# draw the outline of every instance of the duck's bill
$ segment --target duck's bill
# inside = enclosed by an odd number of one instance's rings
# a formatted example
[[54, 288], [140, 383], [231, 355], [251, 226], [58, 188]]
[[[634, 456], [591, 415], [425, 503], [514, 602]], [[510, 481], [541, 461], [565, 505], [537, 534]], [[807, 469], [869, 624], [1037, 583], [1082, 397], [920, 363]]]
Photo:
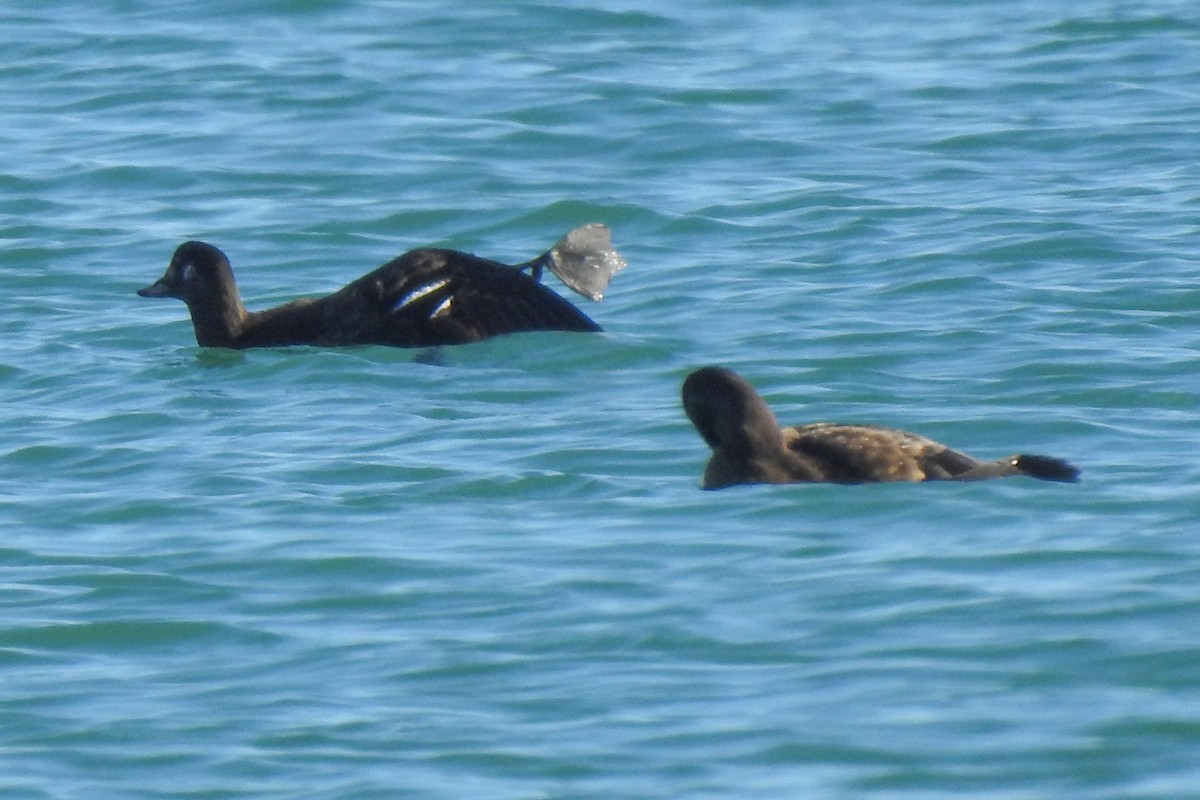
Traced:
[[175, 295], [163, 279], [137, 291], [137, 295], [144, 297], [158, 298], [161, 297], [174, 297]]

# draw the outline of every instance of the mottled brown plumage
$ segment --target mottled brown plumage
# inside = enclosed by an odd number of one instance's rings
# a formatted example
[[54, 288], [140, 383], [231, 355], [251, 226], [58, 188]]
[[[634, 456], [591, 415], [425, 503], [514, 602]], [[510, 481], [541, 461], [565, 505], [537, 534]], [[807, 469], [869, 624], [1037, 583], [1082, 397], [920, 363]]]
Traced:
[[[430, 248], [410, 251], [326, 297], [299, 300], [261, 312], [248, 312], [243, 306], [228, 258], [216, 246], [194, 241], [179, 245], [162, 279], [137, 293], [145, 297], [175, 297], [187, 303], [198, 344], [207, 347], [247, 348], [296, 345], [337, 346], [372, 344], [405, 347], [418, 347], [469, 343], [499, 335], [527, 331], [600, 331], [600, 327], [570, 303], [517, 268], [458, 251]], [[622, 268], [625, 262], [610, 248], [602, 253], [568, 253], [576, 261], [602, 257], [605, 286], [615, 264]], [[557, 258], [567, 238], [554, 249], [527, 264], [535, 270]], [[604, 228], [603, 244], [609, 242]], [[603, 226], [585, 226], [590, 231]]]
[[696, 370], [683, 382], [682, 399], [686, 413], [713, 452], [703, 476], [702, 488], [715, 489], [737, 484], [815, 482], [852, 483], [947, 480], [976, 480], [1021, 475], [1047, 480], [1072, 482], [1078, 479], [1078, 470], [1067, 462], [1048, 456], [1016, 455], [993, 462], [982, 462], [915, 433], [875, 426], [820, 423], [781, 428], [771, 410], [748, 381], [728, 369], [712, 366]]

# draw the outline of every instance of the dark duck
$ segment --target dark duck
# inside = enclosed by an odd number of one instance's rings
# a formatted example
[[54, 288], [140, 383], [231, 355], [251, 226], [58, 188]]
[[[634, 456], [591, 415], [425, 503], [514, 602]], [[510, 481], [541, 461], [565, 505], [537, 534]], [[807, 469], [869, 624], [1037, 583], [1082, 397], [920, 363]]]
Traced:
[[243, 348], [300, 345], [326, 346], [377, 345], [420, 347], [469, 343], [504, 334], [531, 331], [600, 331], [599, 326], [564, 298], [540, 283], [542, 271], [548, 268], [574, 290], [598, 302], [610, 280], [626, 263], [612, 246], [608, 227], [591, 223], [573, 230], [547, 252], [515, 267], [455, 250], [434, 248], [413, 249], [326, 297], [301, 299], [264, 311], [250, 312], [243, 306], [228, 258], [216, 246], [191, 240], [178, 247], [162, 279], [137, 292], [141, 297], [173, 297], [187, 303], [198, 344], [203, 347]]
[[910, 432], [877, 426], [818, 423], [781, 428], [771, 410], [749, 382], [731, 370], [711, 365], [692, 372], [682, 384], [682, 402], [687, 415], [713, 452], [703, 474], [702, 487], [711, 490], [741, 484], [917, 482], [947, 480], [968, 481], [1015, 476], [1027, 476], [1047, 481], [1076, 482], [1080, 471], [1060, 458], [1020, 454], [993, 461], [980, 461], [937, 442]]

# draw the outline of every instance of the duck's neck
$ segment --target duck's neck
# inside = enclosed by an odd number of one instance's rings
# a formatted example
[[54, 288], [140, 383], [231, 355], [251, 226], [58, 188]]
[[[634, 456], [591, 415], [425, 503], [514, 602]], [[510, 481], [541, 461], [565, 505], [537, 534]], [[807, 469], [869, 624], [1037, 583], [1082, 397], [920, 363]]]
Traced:
[[197, 342], [201, 347], [219, 347], [234, 348], [238, 346], [237, 341], [244, 328], [247, 317], [247, 313], [236, 291], [210, 298], [205, 302], [197, 302], [188, 304]]
[[758, 394], [747, 395], [727, 398], [732, 407], [714, 416], [714, 422], [721, 447], [732, 453], [747, 456], [775, 456], [784, 452], [782, 432], [774, 414]]

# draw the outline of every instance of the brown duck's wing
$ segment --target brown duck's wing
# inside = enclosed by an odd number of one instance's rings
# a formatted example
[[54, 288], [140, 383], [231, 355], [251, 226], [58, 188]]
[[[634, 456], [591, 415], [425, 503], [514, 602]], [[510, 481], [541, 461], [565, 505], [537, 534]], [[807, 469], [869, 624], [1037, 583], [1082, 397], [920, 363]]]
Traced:
[[785, 444], [793, 454], [819, 471], [825, 481], [850, 483], [938, 480], [945, 479], [969, 470], [978, 464], [976, 460], [927, 438], [904, 431], [876, 426], [817, 423], [784, 429]]
[[599, 331], [599, 326], [559, 295], [514, 268], [453, 250], [419, 249], [403, 255], [321, 301], [331, 334], [339, 344], [369, 343], [405, 346], [428, 346], [471, 342], [502, 334], [542, 330], [571, 331]]

